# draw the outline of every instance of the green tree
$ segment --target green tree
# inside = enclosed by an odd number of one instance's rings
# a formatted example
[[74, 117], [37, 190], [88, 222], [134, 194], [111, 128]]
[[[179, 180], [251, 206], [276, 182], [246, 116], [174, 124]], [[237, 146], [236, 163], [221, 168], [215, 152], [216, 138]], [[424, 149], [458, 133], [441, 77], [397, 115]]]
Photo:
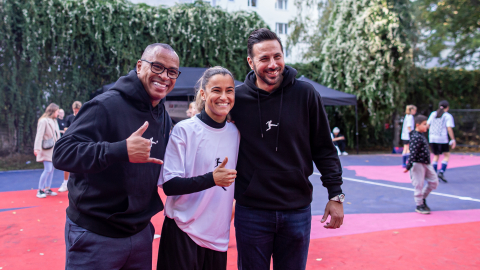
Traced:
[[177, 5], [170, 8], [148, 6], [144, 4], [136, 5], [124, 0], [25, 0], [21, 1], [9, 0], [0, 0], [0, 106], [0, 127], [7, 126], [9, 140], [6, 147], [2, 144], [0, 151], [15, 152], [31, 151], [38, 118], [51, 101], [68, 110], [74, 100], [87, 101], [90, 94], [103, 85], [113, 82], [133, 68], [145, 47], [149, 44], [160, 42], [169, 44], [179, 53], [181, 66], [202, 67], [221, 65], [226, 67], [239, 77], [244, 76], [249, 70], [246, 60], [247, 35], [252, 31], [267, 25], [256, 13], [238, 12], [230, 13], [201, 2], [190, 4]]
[[[328, 87], [356, 95], [360, 102], [360, 115], [368, 115], [369, 121], [375, 130], [363, 135], [367, 138], [372, 135], [378, 140], [385, 140], [383, 132], [384, 124], [391, 121], [392, 115], [398, 107], [403, 107], [403, 103], [406, 97], [405, 88], [408, 71], [411, 67], [412, 54], [410, 42], [412, 31], [412, 19], [408, 0], [346, 0], [342, 1], [336, 1], [331, 14], [327, 33], [321, 44], [320, 59], [322, 66], [322, 72], [318, 79]], [[354, 118], [351, 110], [342, 109], [347, 118]], [[353, 125], [349, 124], [348, 129], [353, 132]]]
[[[422, 30], [421, 43], [423, 43], [426, 51], [426, 61], [432, 57], [439, 57], [440, 63], [450, 67], [466, 67], [470, 66], [477, 69], [480, 69], [480, 0], [418, 0], [414, 2], [418, 23]], [[448, 52], [448, 56], [442, 57], [441, 52]]]

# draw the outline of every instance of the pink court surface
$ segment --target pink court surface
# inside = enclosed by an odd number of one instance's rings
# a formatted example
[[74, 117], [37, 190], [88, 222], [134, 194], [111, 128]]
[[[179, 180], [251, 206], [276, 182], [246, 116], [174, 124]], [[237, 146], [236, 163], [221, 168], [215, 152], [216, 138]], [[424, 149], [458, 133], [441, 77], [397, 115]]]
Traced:
[[[414, 212], [413, 191], [408, 175], [402, 172], [400, 155], [353, 155], [341, 157], [344, 173], [343, 189], [346, 195], [344, 225], [338, 230], [326, 230], [320, 222], [327, 199], [326, 189], [322, 187], [318, 170], [309, 178], [314, 186], [314, 199], [312, 203], [312, 230], [307, 269], [480, 269], [480, 156], [454, 154], [445, 175], [449, 183], [440, 183], [439, 188], [426, 199], [433, 212], [429, 215], [422, 215]], [[68, 205], [67, 193], [61, 193], [57, 196], [40, 199], [35, 197], [38, 180], [42, 170], [0, 173], [0, 269], [63, 269], [65, 262], [64, 228], [65, 220], [65, 210]], [[234, 227], [232, 223], [231, 237], [228, 253], [228, 270], [236, 269], [236, 248]], [[161, 233], [163, 217], [163, 211], [152, 219], [157, 234]], [[54, 186], [58, 188], [62, 182], [63, 173], [55, 171]], [[155, 265], [159, 241], [158, 237], [153, 244], [153, 264]], [[160, 188], [161, 197], [166, 200]]]

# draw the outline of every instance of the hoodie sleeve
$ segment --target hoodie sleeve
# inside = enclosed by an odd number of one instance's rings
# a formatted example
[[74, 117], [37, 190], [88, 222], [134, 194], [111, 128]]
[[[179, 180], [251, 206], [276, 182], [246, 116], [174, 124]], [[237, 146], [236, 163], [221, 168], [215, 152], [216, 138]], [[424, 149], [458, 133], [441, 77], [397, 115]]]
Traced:
[[115, 142], [107, 142], [108, 134], [113, 131], [108, 124], [108, 112], [98, 100], [94, 100], [84, 104], [76, 117], [75, 121], [68, 129], [60, 140], [55, 144], [53, 158], [53, 163], [56, 168], [65, 171], [76, 173], [97, 173], [103, 171], [110, 165], [117, 162], [129, 162], [126, 140]]
[[310, 89], [309, 109], [310, 129], [310, 142], [313, 161], [321, 174], [321, 179], [323, 186], [327, 188], [329, 199], [341, 193], [342, 193], [341, 184], [342, 186], [342, 170], [337, 151], [332, 141], [330, 129], [328, 121], [321, 97], [314, 89]]

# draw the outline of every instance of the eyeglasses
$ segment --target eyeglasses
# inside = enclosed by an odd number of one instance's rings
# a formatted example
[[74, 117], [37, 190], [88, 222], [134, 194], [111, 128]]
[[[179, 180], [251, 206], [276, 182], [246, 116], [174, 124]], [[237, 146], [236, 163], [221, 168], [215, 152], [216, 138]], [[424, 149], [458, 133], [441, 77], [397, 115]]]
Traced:
[[180, 76], [181, 72], [175, 69], [170, 69], [163, 66], [162, 64], [148, 61], [143, 59], [139, 59], [142, 61], [144, 61], [151, 64], [151, 71], [156, 74], [162, 74], [166, 69], [167, 71], [167, 76], [172, 79], [176, 79]]

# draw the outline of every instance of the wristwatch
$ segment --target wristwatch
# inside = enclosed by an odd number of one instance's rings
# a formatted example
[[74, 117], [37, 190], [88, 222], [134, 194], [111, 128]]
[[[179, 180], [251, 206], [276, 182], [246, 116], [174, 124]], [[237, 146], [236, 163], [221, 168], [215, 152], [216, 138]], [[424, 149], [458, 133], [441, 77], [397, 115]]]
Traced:
[[338, 195], [337, 195], [330, 199], [330, 200], [335, 201], [341, 203], [343, 203], [345, 199], [345, 195], [346, 194], [342, 193]]

